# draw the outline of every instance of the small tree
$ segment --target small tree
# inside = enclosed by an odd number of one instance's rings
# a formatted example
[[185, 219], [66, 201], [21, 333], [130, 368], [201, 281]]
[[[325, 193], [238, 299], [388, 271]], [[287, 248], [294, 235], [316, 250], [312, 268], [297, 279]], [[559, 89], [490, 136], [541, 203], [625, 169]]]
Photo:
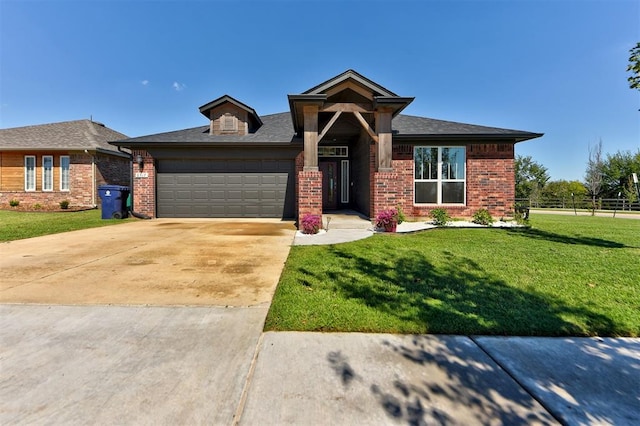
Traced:
[[516, 198], [521, 198], [538, 199], [541, 191], [549, 179], [547, 168], [533, 160], [531, 156], [517, 156], [515, 160], [515, 191]]
[[631, 89], [635, 89], [640, 90], [640, 42], [638, 42], [634, 48], [630, 49], [629, 63], [627, 69], [627, 71], [631, 72], [631, 76], [628, 77], [629, 86]]
[[589, 145], [589, 155], [585, 177], [585, 185], [587, 188], [588, 194], [592, 200], [592, 216], [595, 216], [596, 204], [596, 199], [602, 190], [603, 178], [602, 140], [598, 140], [600, 141], [594, 146]]

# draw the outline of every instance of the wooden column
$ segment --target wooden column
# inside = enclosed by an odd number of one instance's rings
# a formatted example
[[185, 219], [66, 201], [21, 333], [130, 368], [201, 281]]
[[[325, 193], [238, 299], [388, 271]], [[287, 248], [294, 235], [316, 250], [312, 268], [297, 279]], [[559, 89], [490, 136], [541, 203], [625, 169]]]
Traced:
[[392, 119], [392, 112], [388, 109], [381, 109], [376, 114], [376, 131], [378, 138], [378, 171], [383, 172], [392, 171], [392, 127], [391, 123]]
[[317, 105], [303, 105], [304, 121], [304, 171], [318, 171], [318, 111], [319, 109]]

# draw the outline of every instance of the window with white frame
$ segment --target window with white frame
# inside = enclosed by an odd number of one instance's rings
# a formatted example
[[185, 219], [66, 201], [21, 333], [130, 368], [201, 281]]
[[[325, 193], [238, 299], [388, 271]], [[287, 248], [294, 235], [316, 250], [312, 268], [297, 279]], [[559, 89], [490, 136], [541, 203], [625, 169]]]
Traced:
[[60, 156], [60, 191], [69, 191], [70, 189], [69, 179], [70, 173], [70, 156]]
[[42, 191], [53, 191], [53, 156], [42, 156]]
[[24, 156], [24, 164], [25, 172], [24, 170], [25, 182], [25, 191], [36, 191], [36, 156]]
[[465, 147], [433, 147], [415, 146], [414, 151], [414, 200], [416, 204], [465, 204], [466, 182], [466, 158]]

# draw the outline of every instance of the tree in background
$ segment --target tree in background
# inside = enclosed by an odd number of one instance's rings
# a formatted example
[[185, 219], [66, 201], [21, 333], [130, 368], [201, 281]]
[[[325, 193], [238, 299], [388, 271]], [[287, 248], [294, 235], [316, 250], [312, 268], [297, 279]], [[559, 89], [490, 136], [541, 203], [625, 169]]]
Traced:
[[592, 216], [595, 215], [596, 205], [596, 199], [600, 194], [602, 190], [603, 180], [603, 170], [602, 147], [602, 139], [594, 146], [589, 145], [589, 154], [586, 172], [585, 175], [585, 183], [588, 193], [592, 200]]
[[640, 90], [640, 42], [638, 42], [634, 48], [630, 49], [629, 64], [627, 68], [627, 71], [631, 72], [632, 75], [628, 77], [628, 80], [630, 88]]
[[573, 196], [579, 203], [587, 194], [587, 190], [582, 182], [576, 180], [572, 181], [561, 180], [557, 181], [551, 181], [547, 183], [541, 191], [542, 197], [546, 200], [558, 200], [562, 203], [561, 208], [572, 206]]
[[542, 189], [550, 178], [546, 167], [534, 161], [531, 156], [516, 156], [515, 163], [515, 168], [516, 198], [527, 198], [531, 201], [538, 200]]
[[603, 182], [602, 195], [606, 198], [617, 198], [619, 192], [623, 198], [629, 199], [633, 203], [637, 197], [632, 178], [632, 173], [640, 173], [640, 148], [635, 154], [630, 151], [619, 151], [612, 155], [608, 154], [603, 164], [602, 170], [603, 176]]

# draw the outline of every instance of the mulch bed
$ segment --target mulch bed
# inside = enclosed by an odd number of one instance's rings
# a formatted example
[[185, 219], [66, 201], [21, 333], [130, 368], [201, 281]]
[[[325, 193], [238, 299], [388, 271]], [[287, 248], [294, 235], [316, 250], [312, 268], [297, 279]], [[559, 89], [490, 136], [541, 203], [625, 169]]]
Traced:
[[94, 207], [80, 206], [70, 206], [66, 209], [63, 209], [58, 206], [43, 206], [39, 208], [35, 208], [31, 205], [21, 205], [13, 207], [6, 205], [0, 205], [0, 210], [25, 212], [38, 213], [68, 212], [76, 212], [96, 209]]

